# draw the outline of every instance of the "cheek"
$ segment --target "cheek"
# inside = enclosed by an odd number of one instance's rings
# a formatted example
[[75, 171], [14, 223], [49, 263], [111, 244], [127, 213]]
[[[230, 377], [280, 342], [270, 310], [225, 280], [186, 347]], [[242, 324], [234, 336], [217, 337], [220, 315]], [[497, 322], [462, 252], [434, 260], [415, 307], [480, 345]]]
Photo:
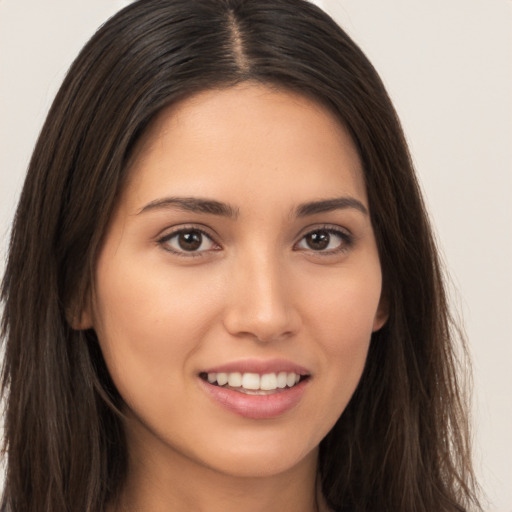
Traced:
[[370, 338], [378, 312], [381, 290], [381, 278], [380, 267], [377, 262], [369, 271], [360, 271], [356, 269], [346, 268], [332, 276], [327, 276], [322, 282], [318, 282], [317, 293], [304, 294], [304, 300], [308, 305], [305, 309], [305, 314], [309, 316], [309, 322], [322, 333], [322, 337], [334, 350], [340, 347], [340, 340], [349, 346], [360, 344], [361, 340], [366, 340]]
[[[118, 258], [118, 265], [98, 265], [96, 298], [94, 312], [94, 325], [105, 360], [113, 378], [122, 394], [122, 382], [126, 379], [128, 387], [130, 381], [136, 382], [140, 389], [149, 388], [156, 382], [168, 382], [172, 379], [176, 380], [186, 372], [188, 358], [198, 347], [213, 317], [214, 302], [206, 297], [204, 283], [200, 280], [191, 280], [179, 275], [166, 275], [162, 268], [158, 272], [154, 266], [139, 265], [128, 259]], [[209, 283], [207, 289], [211, 291], [215, 284]]]
[[310, 336], [318, 341], [323, 366], [326, 370], [326, 386], [332, 393], [333, 400], [339, 402], [338, 407], [341, 411], [346, 405], [358, 383], [364, 368], [379, 305], [381, 285], [380, 267], [376, 266], [373, 272], [360, 274], [348, 272], [337, 280], [331, 279], [322, 286], [323, 293], [318, 294], [318, 300], [309, 299], [309, 322]]

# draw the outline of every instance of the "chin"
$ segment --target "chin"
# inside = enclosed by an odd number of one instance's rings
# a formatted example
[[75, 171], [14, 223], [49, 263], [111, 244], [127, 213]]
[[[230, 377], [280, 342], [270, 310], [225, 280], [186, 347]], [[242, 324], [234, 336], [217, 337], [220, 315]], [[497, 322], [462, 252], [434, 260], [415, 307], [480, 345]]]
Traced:
[[294, 471], [300, 468], [305, 468], [310, 467], [316, 469], [316, 464], [318, 453], [318, 447], [316, 447], [308, 453], [291, 452], [288, 450], [286, 454], [283, 449], [277, 450], [259, 449], [256, 446], [253, 450], [233, 450], [221, 458], [217, 458], [214, 464], [210, 465], [210, 469], [214, 470], [215, 472], [238, 478], [261, 478], [272, 477]]

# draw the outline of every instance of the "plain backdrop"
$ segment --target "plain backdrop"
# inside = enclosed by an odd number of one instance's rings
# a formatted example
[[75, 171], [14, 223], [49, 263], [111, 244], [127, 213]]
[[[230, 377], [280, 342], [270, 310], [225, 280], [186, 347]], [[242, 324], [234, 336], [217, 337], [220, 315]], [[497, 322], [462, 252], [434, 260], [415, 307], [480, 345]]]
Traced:
[[[381, 75], [401, 117], [452, 282], [452, 301], [464, 318], [474, 365], [474, 408], [476, 464], [481, 482], [488, 496], [486, 510], [494, 512], [512, 512], [512, 0], [326, 0], [316, 2], [332, 15], [364, 50]], [[31, 152], [49, 106], [73, 58], [99, 25], [128, 2], [120, 0], [0, 0], [0, 270], [2, 274], [10, 224]]]

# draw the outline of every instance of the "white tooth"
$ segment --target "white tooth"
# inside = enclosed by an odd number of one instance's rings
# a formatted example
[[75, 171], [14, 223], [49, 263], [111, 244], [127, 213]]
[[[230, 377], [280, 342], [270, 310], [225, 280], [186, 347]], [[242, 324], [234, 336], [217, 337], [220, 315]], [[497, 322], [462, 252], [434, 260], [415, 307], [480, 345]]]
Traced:
[[283, 389], [281, 388], [285, 388], [287, 384], [287, 373], [285, 372], [280, 372], [277, 376], [277, 387]]
[[207, 379], [209, 383], [213, 383], [217, 381], [217, 374], [215, 373], [208, 373], [207, 378]]
[[263, 390], [275, 390], [277, 387], [277, 377], [275, 373], [268, 373], [270, 374], [265, 374], [261, 376], [260, 389]]
[[241, 387], [242, 385], [242, 374], [238, 372], [228, 373], [228, 383], [230, 387]]
[[295, 373], [288, 373], [287, 376], [287, 386], [289, 387], [293, 387], [295, 384]]
[[225, 373], [220, 372], [222, 373], [217, 373], [217, 382], [219, 386], [222, 386], [228, 383], [228, 375], [229, 374]]
[[300, 376], [301, 377], [299, 374], [295, 374], [295, 384], [298, 384], [300, 380]]
[[260, 389], [260, 377], [258, 374], [254, 373], [244, 373], [242, 379], [242, 387], [249, 390], [256, 390]]

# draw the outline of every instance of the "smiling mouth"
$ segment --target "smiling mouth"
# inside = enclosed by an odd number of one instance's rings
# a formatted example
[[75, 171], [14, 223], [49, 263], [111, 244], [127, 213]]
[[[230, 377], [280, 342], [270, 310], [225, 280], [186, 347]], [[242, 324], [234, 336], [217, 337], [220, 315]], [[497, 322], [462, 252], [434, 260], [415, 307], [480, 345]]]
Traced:
[[212, 385], [251, 395], [268, 395], [282, 392], [292, 388], [309, 377], [308, 375], [303, 375], [293, 372], [283, 372], [261, 374], [245, 372], [247, 373], [235, 372], [225, 373], [223, 372], [201, 373], [200, 378]]

